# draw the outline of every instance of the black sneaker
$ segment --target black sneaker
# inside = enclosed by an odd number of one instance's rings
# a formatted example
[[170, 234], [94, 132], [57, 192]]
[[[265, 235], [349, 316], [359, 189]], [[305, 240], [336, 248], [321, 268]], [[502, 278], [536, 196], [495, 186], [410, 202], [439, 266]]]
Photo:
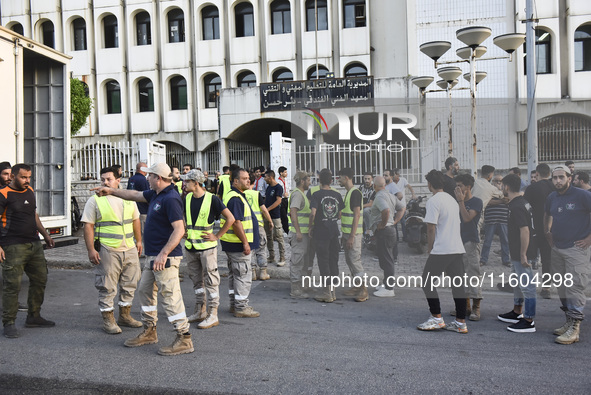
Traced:
[[40, 327], [51, 327], [55, 326], [55, 322], [48, 320], [45, 319], [40, 316], [34, 316], [33, 314], [29, 313], [26, 320], [25, 325], [25, 327], [29, 328]]
[[534, 321], [530, 322], [523, 318], [521, 318], [518, 322], [507, 327], [507, 330], [514, 332], [521, 333], [532, 333], [536, 331], [535, 329], [535, 325]]
[[523, 314], [519, 314], [515, 313], [513, 310], [507, 313], [498, 315], [497, 317], [500, 321], [508, 323], [516, 324], [517, 323], [522, 319], [523, 319]]
[[4, 325], [4, 336], [7, 338], [17, 338], [19, 337], [19, 333], [14, 323], [10, 324], [8, 324]]

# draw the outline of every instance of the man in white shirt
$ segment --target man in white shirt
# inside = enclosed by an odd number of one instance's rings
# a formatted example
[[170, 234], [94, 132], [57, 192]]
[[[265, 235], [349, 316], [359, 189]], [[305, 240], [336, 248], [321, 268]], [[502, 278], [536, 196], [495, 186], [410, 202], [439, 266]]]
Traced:
[[[458, 202], [448, 194], [443, 191], [445, 180], [442, 172], [435, 170], [431, 170], [426, 177], [429, 189], [434, 195], [427, 201], [425, 221], [427, 225], [428, 250], [429, 254], [422, 276], [423, 290], [428, 302], [431, 315], [428, 320], [416, 327], [420, 330], [429, 331], [440, 329], [445, 329], [461, 333], [468, 333], [465, 321], [466, 310], [465, 289], [463, 283], [458, 284], [456, 277], [464, 277], [462, 256], [465, 252], [460, 233], [460, 216]], [[456, 309], [456, 318], [451, 324], [446, 325], [442, 318], [439, 298], [435, 286], [440, 279], [443, 284], [443, 272], [451, 278], [453, 296]]]
[[411, 193], [411, 198], [415, 200], [416, 196], [414, 190], [405, 177], [401, 177], [400, 174], [400, 169], [396, 168], [397, 169], [393, 169], [393, 175], [392, 179], [393, 183], [395, 183], [397, 187], [402, 194], [404, 199], [406, 200], [406, 195], [405, 193], [407, 187]]

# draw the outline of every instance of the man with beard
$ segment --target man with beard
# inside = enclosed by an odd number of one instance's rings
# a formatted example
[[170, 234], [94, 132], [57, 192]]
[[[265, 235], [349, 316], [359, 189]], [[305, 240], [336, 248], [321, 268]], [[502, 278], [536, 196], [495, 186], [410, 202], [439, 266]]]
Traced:
[[455, 192], [456, 185], [455, 176], [457, 176], [460, 168], [459, 163], [457, 159], [453, 157], [448, 157], [445, 162], [445, 167], [446, 171], [444, 175], [444, 182], [443, 191], [447, 193], [455, 199], [456, 199]]
[[2, 188], [6, 186], [10, 183], [11, 170], [11, 166], [9, 162], [1, 162], [0, 165], [0, 188]]
[[323, 303], [330, 303], [336, 301], [336, 295], [330, 284], [330, 277], [334, 276], [338, 276], [339, 242], [339, 235], [338, 220], [344, 207], [344, 203], [340, 193], [331, 189], [332, 175], [330, 169], [322, 169], [319, 175], [320, 189], [312, 195], [310, 204], [311, 210], [309, 222], [311, 238], [315, 246], [321, 278], [323, 282], [328, 280], [328, 284], [323, 284], [321, 293], [314, 299]]
[[574, 186], [584, 190], [589, 191], [591, 190], [591, 186], [589, 183], [589, 174], [585, 172], [581, 171], [579, 171], [574, 174], [573, 183]]
[[[177, 189], [179, 194], [182, 195], [183, 193], [183, 188], [182, 190], [183, 183], [180, 177], [180, 172], [178, 167], [174, 166], [171, 168], [172, 172], [172, 180]], [[185, 174], [187, 173], [182, 173]]]
[[[571, 344], [579, 341], [580, 324], [584, 317], [583, 311], [586, 303], [586, 296], [584, 292], [587, 285], [590, 272], [589, 261], [591, 257], [591, 194], [585, 191], [571, 186], [571, 171], [565, 166], [557, 166], [552, 173], [552, 182], [557, 190], [549, 195], [546, 201], [544, 223], [544, 230], [549, 243], [552, 248], [551, 258], [554, 275], [559, 274], [562, 280], [558, 285], [558, 293], [562, 304], [561, 309], [566, 313], [566, 323], [561, 327], [555, 330], [554, 334], [559, 336], [554, 341], [561, 344]], [[568, 281], [569, 277], [573, 280]]]
[[34, 192], [30, 186], [31, 174], [31, 167], [25, 164], [17, 164], [11, 168], [11, 183], [0, 190], [0, 213], [2, 213], [2, 221], [0, 229], [0, 261], [2, 265], [3, 283], [3, 309], [2, 320], [4, 327], [4, 335], [8, 338], [18, 338], [19, 334], [15, 325], [15, 321], [18, 308], [18, 298], [23, 271], [29, 277], [28, 314], [25, 327], [51, 327], [56, 324], [39, 316], [44, 297], [47, 280], [47, 266], [39, 236], [40, 232], [49, 248], [53, 248], [55, 244], [42, 224], [36, 211], [36, 202]]

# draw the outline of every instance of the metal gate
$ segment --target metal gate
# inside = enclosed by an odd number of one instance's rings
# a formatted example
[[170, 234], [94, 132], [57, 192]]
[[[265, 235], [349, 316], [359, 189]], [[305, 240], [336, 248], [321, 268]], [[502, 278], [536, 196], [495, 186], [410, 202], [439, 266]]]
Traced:
[[238, 165], [243, 168], [248, 169], [263, 165], [266, 167], [270, 162], [269, 157], [269, 152], [258, 146], [242, 142], [229, 141], [229, 156], [230, 162]]

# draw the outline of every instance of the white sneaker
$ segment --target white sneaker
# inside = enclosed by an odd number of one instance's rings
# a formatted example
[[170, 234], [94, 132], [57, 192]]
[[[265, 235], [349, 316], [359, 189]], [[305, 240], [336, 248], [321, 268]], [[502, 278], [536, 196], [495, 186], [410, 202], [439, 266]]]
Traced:
[[383, 284], [377, 287], [375, 287], [375, 291], [379, 291], [381, 289], [385, 288], [385, 286]]
[[442, 318], [439, 320], [432, 316], [430, 316], [428, 320], [423, 323], [418, 325], [417, 329], [424, 331], [429, 331], [441, 329], [445, 329], [446, 325]]
[[394, 297], [395, 295], [395, 293], [393, 289], [391, 290], [389, 290], [385, 288], [381, 288], [381, 289], [373, 293], [374, 296], [379, 297]]
[[283, 267], [285, 265], [285, 261], [281, 261], [277, 263], [278, 268], [279, 267]]

